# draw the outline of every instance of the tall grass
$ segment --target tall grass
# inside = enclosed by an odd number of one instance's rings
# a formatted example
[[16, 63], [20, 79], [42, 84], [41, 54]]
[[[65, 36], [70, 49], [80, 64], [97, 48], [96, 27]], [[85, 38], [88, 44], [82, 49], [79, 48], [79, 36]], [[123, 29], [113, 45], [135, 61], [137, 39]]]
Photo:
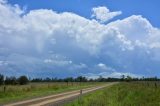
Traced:
[[160, 106], [160, 86], [157, 82], [157, 84], [155, 87], [155, 82], [133, 82], [131, 83], [121, 83], [108, 88], [103, 89], [87, 95], [65, 106]]
[[76, 83], [69, 83], [69, 84], [61, 82], [56, 82], [58, 83], [32, 83], [28, 85], [16, 85], [12, 86], [10, 85], [6, 86], [6, 89], [4, 93], [4, 86], [0, 86], [0, 103], [5, 103], [19, 100], [35, 98], [36, 97], [48, 95], [61, 92], [73, 90], [79, 89], [91, 86], [98, 84], [100, 83], [81, 83], [81, 84], [74, 82]]

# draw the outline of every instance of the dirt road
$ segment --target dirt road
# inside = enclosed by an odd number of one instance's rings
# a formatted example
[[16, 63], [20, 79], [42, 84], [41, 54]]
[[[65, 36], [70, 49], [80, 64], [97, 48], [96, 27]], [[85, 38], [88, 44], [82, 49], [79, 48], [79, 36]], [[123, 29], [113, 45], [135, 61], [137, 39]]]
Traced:
[[108, 83], [108, 84], [100, 86], [93, 87], [84, 89], [82, 91], [80, 90], [76, 90], [68, 92], [57, 94], [49, 96], [36, 98], [34, 99], [22, 101], [14, 103], [3, 105], [6, 106], [51, 106], [58, 102], [59, 101], [64, 101], [68, 99], [80, 96], [80, 95], [88, 93], [102, 88], [113, 85], [113, 84], [117, 84], [115, 83]]

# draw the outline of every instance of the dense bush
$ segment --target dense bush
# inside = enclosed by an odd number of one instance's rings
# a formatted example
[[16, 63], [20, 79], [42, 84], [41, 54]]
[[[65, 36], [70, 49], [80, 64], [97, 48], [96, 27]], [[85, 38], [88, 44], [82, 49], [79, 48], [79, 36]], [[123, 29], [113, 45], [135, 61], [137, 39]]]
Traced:
[[14, 85], [18, 84], [16, 77], [12, 76], [10, 77], [6, 77], [5, 82], [6, 85]]
[[18, 81], [20, 85], [24, 85], [28, 83], [29, 81], [27, 77], [25, 76], [20, 76], [18, 79]]
[[0, 85], [2, 85], [4, 81], [4, 76], [0, 74]]

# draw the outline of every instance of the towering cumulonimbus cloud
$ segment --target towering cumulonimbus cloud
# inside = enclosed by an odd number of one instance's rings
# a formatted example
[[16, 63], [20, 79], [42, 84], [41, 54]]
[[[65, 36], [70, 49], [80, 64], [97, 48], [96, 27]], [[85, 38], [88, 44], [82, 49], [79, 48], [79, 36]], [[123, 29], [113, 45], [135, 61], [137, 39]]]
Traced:
[[107, 24], [102, 24], [100, 21], [106, 21], [116, 16], [121, 14], [121, 12], [117, 12], [113, 13], [108, 10], [107, 7], [103, 7], [107, 13], [105, 15], [104, 20], [99, 15], [103, 13], [99, 8], [93, 8], [94, 14], [97, 19], [88, 19], [84, 17], [78, 15], [74, 13], [67, 12], [59, 13], [52, 10], [44, 9], [32, 10], [27, 12], [23, 9], [17, 5], [11, 5], [2, 0], [0, 2], [0, 72], [9, 75], [19, 75], [26, 74], [32, 77], [37, 76], [46, 77], [44, 76], [57, 77], [63, 77], [72, 76], [85, 75], [89, 77], [95, 77], [101, 75], [105, 77], [118, 77], [122, 75], [122, 74], [134, 76], [149, 75], [158, 75], [160, 59], [159, 50], [160, 52], [160, 30], [152, 26], [150, 22], [145, 18], [140, 15], [133, 15], [124, 19], [110, 22]]

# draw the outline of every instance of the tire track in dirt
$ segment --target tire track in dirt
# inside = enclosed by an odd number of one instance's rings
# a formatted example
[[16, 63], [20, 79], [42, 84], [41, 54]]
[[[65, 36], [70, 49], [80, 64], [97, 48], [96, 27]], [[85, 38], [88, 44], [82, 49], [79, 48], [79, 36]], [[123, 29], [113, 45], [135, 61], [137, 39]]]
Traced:
[[[22, 101], [9, 104], [3, 105], [6, 106], [51, 106], [51, 104], [57, 103], [59, 101], [64, 101], [70, 98], [73, 98], [78, 96], [81, 95], [81, 91], [79, 90], [76, 90], [67, 92], [64, 93], [56, 94], [49, 96], [41, 97], [29, 100]], [[110, 86], [114, 84], [117, 84], [115, 83], [108, 83], [108, 84], [100, 86], [93, 87], [89, 88], [86, 88], [82, 90], [82, 94], [85, 94], [96, 90], [101, 89], [105, 87]]]

